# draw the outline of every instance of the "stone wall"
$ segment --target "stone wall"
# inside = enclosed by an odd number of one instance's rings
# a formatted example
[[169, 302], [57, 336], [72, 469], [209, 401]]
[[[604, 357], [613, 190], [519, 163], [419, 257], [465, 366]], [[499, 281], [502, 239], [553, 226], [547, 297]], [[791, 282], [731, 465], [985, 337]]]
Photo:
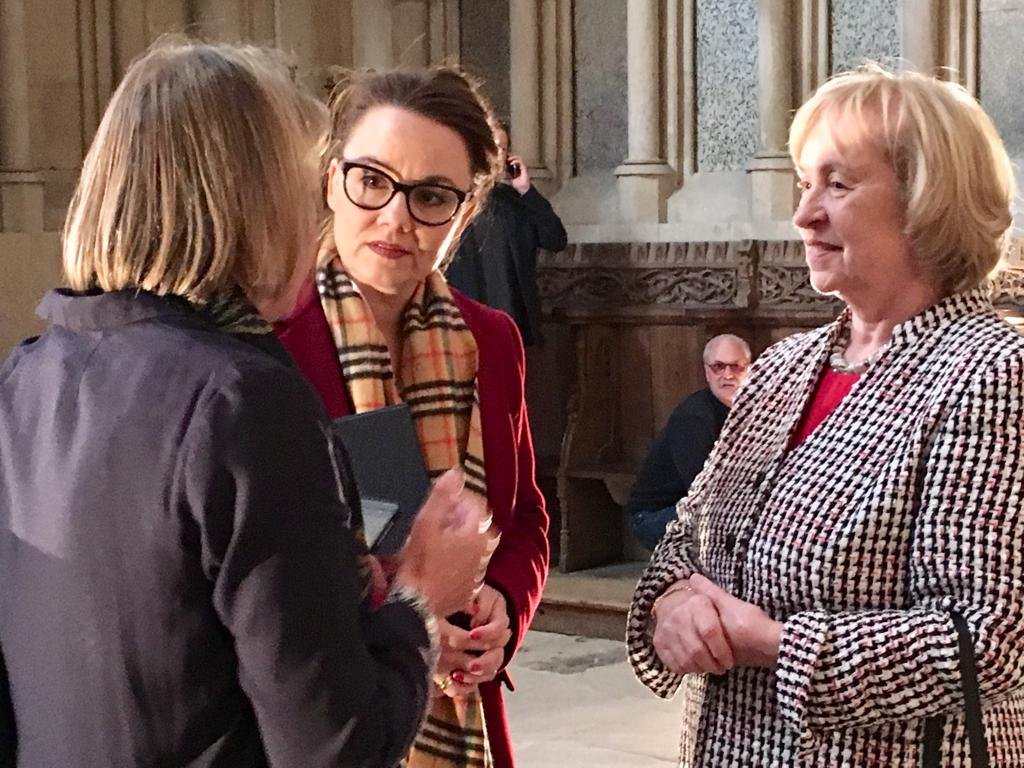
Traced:
[[902, 9], [900, 0], [832, 0], [830, 19], [831, 72], [839, 72], [861, 65], [867, 60], [875, 61], [888, 66], [898, 66], [902, 51], [900, 36], [900, 16]]
[[743, 170], [758, 149], [757, 58], [758, 45], [757, 22], [757, 0], [704, 0], [696, 5], [697, 124], [697, 170], [705, 172]]
[[[979, 73], [981, 102], [994, 121], [1006, 145], [1008, 152], [1015, 163], [1019, 189], [1024, 182], [1024, 91], [1021, 87], [1020, 68], [1016, 63], [1024, 46], [1024, 0], [980, 0], [980, 54]], [[1020, 211], [1024, 210], [1019, 194], [1015, 208], [1018, 227], [1022, 224]]]
[[[5, 0], [0, 46], [0, 232], [57, 232], [85, 150], [108, 97], [128, 62], [161, 34], [183, 30], [280, 46], [294, 53], [299, 77], [315, 88], [322, 86], [329, 66], [412, 64], [459, 60], [485, 80], [498, 111], [513, 118], [513, 140], [578, 243], [782, 240], [791, 237], [792, 182], [784, 147], [786, 119], [802, 98], [835, 69], [869, 58], [904, 58], [927, 69], [949, 67], [980, 95], [1016, 158], [1024, 158], [1024, 93], [1017, 86], [1014, 55], [1024, 42], [1024, 0], [612, 0], [297, 0], [287, 5], [270, 0]], [[5, 248], [0, 254], [0, 269], [50, 275], [47, 259]], [[18, 305], [13, 280], [0, 281], [0, 299], [7, 308]], [[20, 315], [8, 310], [1, 321], [10, 328]]]

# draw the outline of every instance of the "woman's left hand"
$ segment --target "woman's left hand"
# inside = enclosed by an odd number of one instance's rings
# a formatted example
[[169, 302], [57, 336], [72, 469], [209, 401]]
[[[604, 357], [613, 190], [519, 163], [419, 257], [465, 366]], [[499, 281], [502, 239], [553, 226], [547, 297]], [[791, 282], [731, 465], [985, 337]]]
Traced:
[[479, 656], [463, 659], [463, 665], [451, 671], [452, 684], [446, 687], [446, 693], [453, 696], [464, 695], [477, 685], [494, 679], [502, 667], [505, 655], [505, 647], [511, 638], [510, 622], [505, 599], [501, 592], [485, 584], [466, 612], [472, 616], [469, 639], [463, 650], [474, 650], [482, 652]]
[[758, 667], [774, 667], [777, 661], [782, 627], [781, 623], [773, 620], [759, 607], [735, 597], [702, 575], [694, 574], [689, 577], [689, 586], [695, 593], [703, 595], [712, 601], [717, 612], [728, 641], [734, 654], [737, 666]]

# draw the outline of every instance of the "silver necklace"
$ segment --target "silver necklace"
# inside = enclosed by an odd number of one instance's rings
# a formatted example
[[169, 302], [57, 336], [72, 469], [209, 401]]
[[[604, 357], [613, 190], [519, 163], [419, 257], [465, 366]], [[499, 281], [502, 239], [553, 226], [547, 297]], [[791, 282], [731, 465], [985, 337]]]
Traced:
[[888, 350], [890, 341], [883, 345], [868, 357], [862, 360], [854, 362], [849, 362], [845, 359], [844, 354], [849, 341], [849, 328], [846, 327], [832, 346], [829, 361], [829, 366], [835, 373], [861, 375], [872, 365]]

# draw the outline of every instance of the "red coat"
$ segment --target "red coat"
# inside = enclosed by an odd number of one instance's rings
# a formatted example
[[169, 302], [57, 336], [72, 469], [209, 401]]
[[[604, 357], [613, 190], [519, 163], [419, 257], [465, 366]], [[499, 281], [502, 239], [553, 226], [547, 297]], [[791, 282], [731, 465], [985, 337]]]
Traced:
[[[527, 416], [524, 387], [525, 357], [517, 327], [506, 314], [479, 304], [452, 290], [455, 301], [479, 348], [478, 384], [488, 499], [502, 538], [487, 570], [486, 581], [504, 594], [508, 604], [513, 635], [506, 654], [506, 664], [522, 640], [538, 605], [548, 570], [547, 516], [544, 501], [536, 483], [532, 441]], [[352, 413], [331, 333], [317, 294], [311, 287], [305, 291], [293, 316], [277, 326], [278, 336], [319, 394], [332, 418]], [[512, 753], [499, 679], [480, 686], [488, 734], [496, 768], [513, 768]]]

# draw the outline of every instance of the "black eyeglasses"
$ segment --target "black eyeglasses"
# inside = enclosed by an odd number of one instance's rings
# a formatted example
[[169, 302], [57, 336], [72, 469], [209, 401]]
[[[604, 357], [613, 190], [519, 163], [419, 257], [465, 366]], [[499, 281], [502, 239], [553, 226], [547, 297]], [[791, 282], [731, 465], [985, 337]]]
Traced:
[[365, 210], [378, 210], [388, 205], [398, 192], [404, 193], [409, 214], [417, 222], [426, 226], [441, 226], [451, 221], [468, 196], [467, 192], [454, 187], [439, 184], [425, 183], [406, 184], [396, 180], [378, 168], [353, 162], [344, 161], [341, 166], [344, 180], [343, 185], [346, 196], [354, 205]]

